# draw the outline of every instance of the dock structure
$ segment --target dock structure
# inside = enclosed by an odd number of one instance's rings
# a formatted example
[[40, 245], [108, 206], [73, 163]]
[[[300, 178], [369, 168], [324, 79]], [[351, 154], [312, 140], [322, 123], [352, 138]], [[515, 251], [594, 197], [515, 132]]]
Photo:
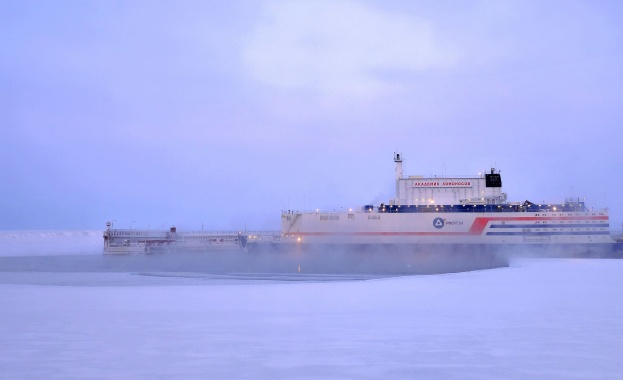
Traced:
[[281, 232], [275, 231], [179, 231], [174, 225], [167, 230], [137, 229], [114, 229], [111, 222], [106, 222], [106, 229], [103, 234], [104, 242], [104, 254], [142, 254], [177, 251], [181, 252], [243, 250], [250, 244], [276, 243], [280, 241]]

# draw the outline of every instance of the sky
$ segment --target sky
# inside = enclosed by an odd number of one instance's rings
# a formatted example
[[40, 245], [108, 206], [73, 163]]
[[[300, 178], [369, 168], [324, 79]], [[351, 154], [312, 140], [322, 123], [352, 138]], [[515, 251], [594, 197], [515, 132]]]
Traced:
[[504, 189], [510, 201], [561, 202], [571, 196], [585, 198], [588, 207], [609, 208], [613, 230], [623, 223], [621, 132], [623, 124], [623, 4], [617, 1], [225, 1], [0, 1], [0, 229], [104, 229], [107, 220], [119, 228], [240, 229], [279, 229], [282, 209], [333, 210], [386, 202], [394, 196], [394, 151], [403, 153], [405, 175], [473, 175], [493, 167], [501, 169]]

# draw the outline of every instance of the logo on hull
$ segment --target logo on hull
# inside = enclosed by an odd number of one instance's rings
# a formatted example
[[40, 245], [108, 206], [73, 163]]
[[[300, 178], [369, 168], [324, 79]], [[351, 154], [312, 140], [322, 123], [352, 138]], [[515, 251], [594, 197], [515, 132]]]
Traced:
[[464, 222], [460, 220], [448, 220], [438, 217], [433, 220], [433, 225], [436, 229], [440, 229], [446, 226], [459, 226], [464, 224]]
[[433, 226], [438, 229], [440, 229], [444, 227], [445, 223], [444, 219], [438, 217], [433, 220]]

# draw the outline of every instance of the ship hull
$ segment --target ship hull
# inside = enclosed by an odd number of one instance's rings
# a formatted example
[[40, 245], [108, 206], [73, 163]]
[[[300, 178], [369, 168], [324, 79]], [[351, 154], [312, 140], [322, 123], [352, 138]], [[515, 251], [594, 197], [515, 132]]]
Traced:
[[448, 213], [393, 213], [371, 212], [322, 214], [318, 213], [299, 213], [282, 215], [282, 241], [301, 246], [334, 246], [347, 247], [354, 252], [370, 250], [389, 251], [396, 249], [420, 253], [451, 252], [461, 252], [468, 254], [483, 252], [499, 255], [523, 255], [539, 257], [618, 257], [622, 255], [621, 244], [616, 244], [610, 235], [608, 213], [603, 211], [551, 212]]

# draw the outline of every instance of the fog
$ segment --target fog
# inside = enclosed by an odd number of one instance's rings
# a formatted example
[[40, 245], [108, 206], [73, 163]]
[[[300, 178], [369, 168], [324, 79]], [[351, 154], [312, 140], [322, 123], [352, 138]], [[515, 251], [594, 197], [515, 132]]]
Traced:
[[0, 231], [0, 256], [35, 256], [58, 255], [101, 255], [103, 252], [103, 230], [16, 230]]
[[14, 231], [0, 233], [0, 256], [6, 256], [5, 260], [0, 260], [5, 271], [128, 272], [195, 272], [212, 274], [253, 273], [310, 274], [365, 274], [388, 275], [429, 274], [493, 268], [508, 265], [508, 259], [503, 253], [463, 247], [451, 250], [437, 247], [415, 249], [404, 246], [387, 246], [371, 247], [334, 244], [321, 246], [301, 246], [296, 244], [251, 246], [246, 249], [189, 251], [173, 246], [160, 248], [157, 253], [126, 255], [104, 255], [102, 231]]

